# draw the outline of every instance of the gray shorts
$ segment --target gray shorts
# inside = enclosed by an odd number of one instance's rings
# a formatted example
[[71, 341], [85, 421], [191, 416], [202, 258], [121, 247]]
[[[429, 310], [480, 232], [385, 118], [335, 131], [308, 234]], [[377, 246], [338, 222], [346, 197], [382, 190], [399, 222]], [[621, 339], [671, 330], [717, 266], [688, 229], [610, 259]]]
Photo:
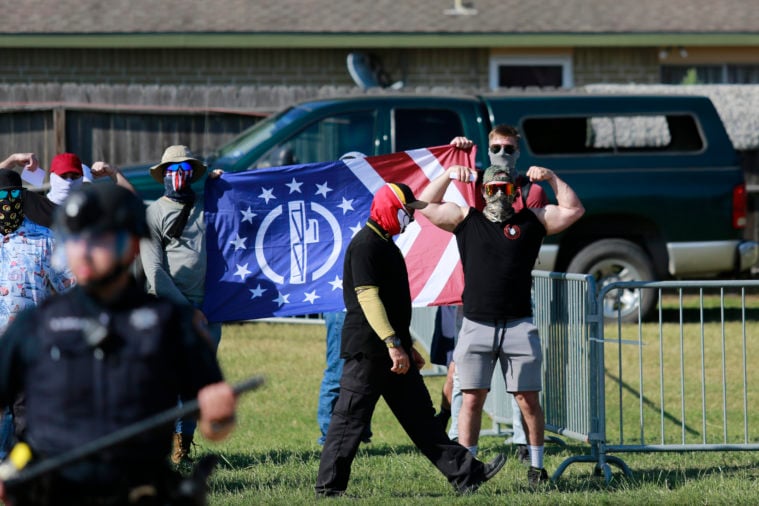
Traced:
[[542, 351], [538, 330], [530, 318], [526, 318], [510, 321], [505, 325], [473, 321], [464, 317], [463, 323], [454, 352], [454, 359], [462, 390], [477, 389], [490, 389], [496, 359], [500, 361], [507, 392], [519, 392], [540, 391], [542, 387]]

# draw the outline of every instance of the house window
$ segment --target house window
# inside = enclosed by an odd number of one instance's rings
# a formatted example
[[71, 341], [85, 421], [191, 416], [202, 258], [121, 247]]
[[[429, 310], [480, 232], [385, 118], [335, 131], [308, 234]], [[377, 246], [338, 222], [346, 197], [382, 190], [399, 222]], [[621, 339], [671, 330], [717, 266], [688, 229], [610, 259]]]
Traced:
[[704, 64], [702, 65], [661, 65], [661, 82], [667, 84], [681, 84], [685, 83], [694, 84], [759, 84], [759, 64]]
[[500, 57], [492, 58], [490, 62], [490, 85], [491, 89], [515, 87], [568, 88], [573, 86], [572, 67], [571, 57]]

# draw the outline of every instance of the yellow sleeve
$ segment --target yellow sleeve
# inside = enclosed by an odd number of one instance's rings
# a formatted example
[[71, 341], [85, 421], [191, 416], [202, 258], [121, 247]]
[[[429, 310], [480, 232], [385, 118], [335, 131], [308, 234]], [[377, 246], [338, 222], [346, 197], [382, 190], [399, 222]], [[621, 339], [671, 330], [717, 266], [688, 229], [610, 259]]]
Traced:
[[364, 314], [371, 327], [378, 336], [382, 339], [395, 335], [395, 333], [388, 319], [386, 311], [379, 296], [377, 286], [361, 286], [355, 288], [359, 303]]

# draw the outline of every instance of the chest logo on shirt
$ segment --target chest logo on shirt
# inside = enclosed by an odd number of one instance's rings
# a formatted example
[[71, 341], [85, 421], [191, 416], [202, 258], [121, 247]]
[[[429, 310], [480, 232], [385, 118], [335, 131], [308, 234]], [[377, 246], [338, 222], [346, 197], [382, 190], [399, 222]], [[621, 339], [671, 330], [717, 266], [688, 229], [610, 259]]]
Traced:
[[517, 225], [512, 225], [508, 224], [503, 228], [505, 237], [511, 240], [515, 240], [519, 238], [521, 234], [521, 228]]

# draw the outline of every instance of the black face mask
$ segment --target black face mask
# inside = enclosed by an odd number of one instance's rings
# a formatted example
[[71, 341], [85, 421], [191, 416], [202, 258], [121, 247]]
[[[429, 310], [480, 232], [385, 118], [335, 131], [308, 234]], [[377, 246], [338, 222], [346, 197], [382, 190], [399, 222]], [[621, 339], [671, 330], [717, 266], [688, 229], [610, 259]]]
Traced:
[[4, 235], [10, 234], [19, 228], [24, 219], [23, 206], [23, 191], [20, 188], [16, 189], [8, 189], [0, 190], [0, 233]]

